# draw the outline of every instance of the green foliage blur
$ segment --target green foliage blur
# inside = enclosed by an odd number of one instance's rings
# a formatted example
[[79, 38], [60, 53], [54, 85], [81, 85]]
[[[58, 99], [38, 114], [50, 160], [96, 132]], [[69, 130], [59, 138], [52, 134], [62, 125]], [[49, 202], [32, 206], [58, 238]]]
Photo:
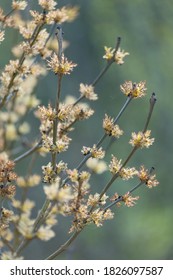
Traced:
[[[65, 4], [80, 5], [80, 15], [74, 23], [63, 26], [64, 32], [64, 39], [71, 43], [65, 52], [68, 58], [79, 65], [70, 76], [64, 78], [62, 95], [73, 94], [78, 98], [79, 82], [91, 83], [106, 63], [102, 58], [104, 54], [104, 46], [114, 47], [118, 36], [122, 37], [121, 48], [130, 53], [125, 59], [125, 63], [121, 66], [114, 64], [102, 79], [95, 90], [99, 96], [98, 102], [91, 103], [91, 107], [95, 109], [95, 115], [90, 119], [77, 125], [72, 135], [75, 139], [69, 151], [62, 156], [69, 164], [70, 169], [75, 167], [82, 158], [80, 151], [83, 145], [88, 146], [98, 141], [102, 135], [102, 119], [106, 113], [114, 118], [126, 99], [118, 88], [126, 80], [131, 80], [135, 83], [145, 79], [148, 90], [147, 97], [139, 100], [134, 100], [125, 112], [120, 120], [119, 124], [125, 133], [111, 148], [106, 158], [109, 162], [112, 153], [120, 158], [125, 159], [130, 150], [129, 140], [132, 131], [142, 130], [149, 108], [149, 100], [152, 92], [156, 93], [157, 101], [150, 125], [155, 142], [151, 148], [138, 151], [128, 165], [137, 167], [143, 163], [147, 168], [155, 166], [159, 186], [150, 190], [143, 186], [135, 194], [141, 196], [135, 207], [129, 208], [124, 206], [115, 209], [115, 218], [105, 223], [102, 228], [97, 228], [93, 225], [84, 230], [68, 251], [61, 255], [59, 259], [169, 259], [173, 259], [173, 189], [172, 170], [173, 162], [172, 158], [173, 118], [173, 103], [172, 98], [173, 80], [172, 76], [173, 70], [173, 6], [170, 0], [161, 1], [139, 0], [128, 1], [124, 0], [105, 1], [93, 0], [72, 0], [66, 1], [58, 0], [60, 6]], [[68, 235], [63, 233], [68, 231], [68, 225], [61, 217], [56, 230], [58, 235], [48, 243], [36, 242], [29, 246], [25, 255], [26, 259], [46, 257], [65, 241]], [[41, 81], [37, 89], [39, 97], [45, 104], [49, 101], [53, 102], [56, 91], [56, 77], [52, 74]], [[11, 44], [16, 43], [16, 36], [9, 31], [6, 39], [0, 47], [1, 57], [0, 67], [2, 68], [11, 56], [10, 49]], [[122, 182], [118, 180], [112, 187], [112, 192], [124, 193], [134, 186], [134, 181]], [[92, 180], [93, 190], [99, 192], [110, 177], [110, 173], [102, 176], [97, 176], [95, 180]], [[34, 126], [33, 135], [29, 135], [29, 139], [34, 139], [38, 134], [38, 127]], [[42, 204], [45, 198], [40, 195], [32, 194]], [[5, 1], [1, 5], [7, 10], [10, 5], [10, 1]], [[18, 169], [25, 169], [24, 164], [28, 164], [27, 160], [22, 162]], [[35, 1], [28, 1], [31, 8], [35, 8]], [[36, 168], [40, 173], [41, 168], [36, 161]]]

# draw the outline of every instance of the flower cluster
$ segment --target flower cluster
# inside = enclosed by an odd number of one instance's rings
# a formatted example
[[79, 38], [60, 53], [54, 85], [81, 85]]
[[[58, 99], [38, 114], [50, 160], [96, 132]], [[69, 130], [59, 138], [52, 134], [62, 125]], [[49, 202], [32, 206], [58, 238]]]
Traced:
[[12, 8], [15, 10], [24, 10], [26, 8], [27, 4], [27, 2], [25, 1], [13, 1], [12, 4]]
[[116, 174], [122, 178], [124, 180], [128, 180], [139, 173], [137, 171], [133, 166], [132, 168], [128, 168], [122, 167], [122, 162], [121, 164], [122, 160], [121, 159], [119, 160], [114, 156], [112, 154], [112, 158], [110, 162], [109, 167], [110, 172], [114, 175]]
[[132, 146], [134, 146], [138, 148], [142, 148], [146, 147], [147, 148], [151, 145], [153, 144], [154, 140], [154, 138], [150, 138], [151, 131], [149, 130], [148, 130], [144, 132], [139, 132], [137, 133], [133, 132], [132, 135], [132, 137], [129, 142]]
[[14, 197], [16, 188], [15, 185], [12, 185], [11, 182], [16, 181], [17, 177], [16, 173], [14, 171], [14, 165], [15, 165], [13, 161], [9, 160], [7, 154], [3, 153], [1, 153], [0, 156], [0, 196], [4, 198], [10, 198]]
[[93, 172], [99, 174], [100, 174], [106, 171], [107, 169], [107, 165], [105, 161], [97, 159], [98, 158], [89, 158], [86, 164], [89, 169]]
[[55, 74], [64, 75], [70, 74], [77, 65], [78, 64], [72, 63], [73, 62], [67, 60], [67, 58], [62, 55], [61, 61], [58, 56], [58, 55], [54, 53], [51, 57], [49, 61], [48, 59], [48, 65], [49, 69], [51, 69]]
[[123, 133], [123, 132], [116, 123], [115, 125], [114, 123], [114, 119], [110, 117], [106, 114], [104, 119], [103, 122], [103, 127], [107, 135], [108, 134], [110, 136], [112, 136], [116, 138], [119, 138]]
[[45, 1], [47, 0], [39, 0], [39, 4], [43, 9], [48, 10], [54, 10], [57, 3], [53, 0]]
[[157, 186], [159, 183], [156, 178], [156, 175], [151, 173], [152, 169], [149, 173], [148, 169], [145, 169], [144, 166], [141, 166], [141, 167], [138, 173], [138, 176], [141, 181], [142, 182], [143, 182], [150, 188]]
[[86, 147], [84, 146], [82, 150], [83, 155], [85, 155], [85, 156], [90, 154], [92, 158], [95, 158], [100, 159], [104, 158], [105, 154], [105, 153], [100, 146], [100, 148], [95, 147], [97, 146], [95, 145], [94, 144], [92, 148], [88, 147]]
[[117, 51], [116, 50], [111, 48], [112, 47], [105, 47], [107, 46], [104, 47], [105, 51], [105, 55], [102, 57], [108, 61], [112, 60], [114, 57], [115, 62], [120, 65], [122, 65], [124, 62], [124, 57], [128, 55], [129, 55], [129, 53], [124, 51], [125, 50], [121, 50], [119, 47]]
[[38, 185], [39, 185], [40, 181], [41, 181], [41, 177], [39, 175], [35, 174], [31, 175], [26, 177], [27, 178], [21, 177], [21, 176], [17, 178], [17, 183], [19, 187], [23, 188], [27, 188], [34, 187]]
[[88, 99], [92, 100], [96, 100], [98, 99], [97, 95], [94, 91], [94, 87], [91, 85], [84, 85], [82, 82], [80, 85], [80, 90], [81, 96], [83, 96]]
[[50, 162], [46, 165], [42, 166], [43, 175], [43, 179], [44, 183], [48, 183], [50, 184], [55, 182], [58, 175], [60, 175], [67, 170], [67, 164], [62, 161], [58, 162], [54, 168], [51, 162]]
[[127, 96], [129, 96], [133, 98], [138, 98], [144, 96], [145, 96], [147, 88], [145, 86], [146, 82], [144, 81], [142, 81], [138, 83], [134, 83], [131, 81], [126, 81], [124, 84], [120, 85], [120, 88], [123, 93]]
[[139, 196], [133, 197], [131, 196], [129, 192], [126, 193], [126, 194], [122, 196], [122, 200], [127, 207], [133, 207], [136, 202], [139, 198]]

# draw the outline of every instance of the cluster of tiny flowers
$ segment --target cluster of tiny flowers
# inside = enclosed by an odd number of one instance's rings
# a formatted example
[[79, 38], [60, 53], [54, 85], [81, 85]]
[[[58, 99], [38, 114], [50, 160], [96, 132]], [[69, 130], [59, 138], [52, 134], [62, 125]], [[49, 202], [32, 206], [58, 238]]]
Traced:
[[113, 154], [112, 157], [112, 158], [110, 162], [109, 167], [110, 172], [114, 175], [116, 174], [122, 178], [124, 180], [128, 180], [139, 173], [137, 171], [134, 167], [130, 168], [126, 167], [128, 168], [123, 167], [122, 169], [122, 160], [118, 160]]
[[14, 162], [9, 160], [7, 155], [5, 153], [1, 153], [0, 156], [0, 196], [4, 198], [10, 198], [14, 197], [16, 188], [14, 184], [13, 186], [11, 183], [12, 181], [16, 181], [17, 177], [16, 173], [14, 171]]
[[60, 163], [57, 163], [55, 167], [53, 167], [51, 162], [50, 161], [47, 165], [43, 166], [42, 167], [43, 175], [43, 179], [44, 183], [52, 183], [56, 181], [57, 176], [61, 174], [61, 173], [66, 171], [67, 169], [67, 164], [62, 161], [58, 162]]
[[58, 202], [58, 204], [62, 204], [66, 203], [73, 198], [71, 191], [71, 188], [69, 187], [64, 188], [60, 188], [59, 182], [60, 184], [60, 178], [57, 178], [55, 182], [50, 185], [45, 185], [44, 187], [44, 191], [48, 199], [52, 201]]
[[90, 173], [86, 171], [79, 172], [77, 169], [73, 169], [73, 170], [70, 169], [68, 170], [67, 171], [68, 176], [71, 181], [72, 182], [77, 184], [78, 185], [79, 185], [79, 183], [81, 188], [81, 184], [85, 183], [85, 184], [88, 183], [88, 182], [90, 178]]
[[116, 51], [115, 55], [115, 59], [114, 57], [116, 63], [120, 65], [122, 65], [124, 62], [124, 57], [128, 55], [129, 55], [129, 53], [124, 51], [125, 50], [121, 50], [120, 48]]
[[[45, 75], [45, 68], [38, 64], [31, 65], [32, 61], [26, 59], [22, 67], [18, 68], [18, 60], [14, 61], [10, 61], [6, 66], [0, 77], [1, 83], [0, 90], [0, 94], [2, 98], [7, 95], [9, 88], [9, 84], [11, 88], [10, 92], [16, 100], [13, 104], [13, 111], [10, 110], [6, 111], [0, 112], [0, 116], [1, 120], [0, 125], [0, 135], [4, 135], [6, 137], [1, 138], [0, 143], [0, 148], [3, 149], [4, 145], [9, 142], [13, 142], [18, 139], [21, 139], [21, 135], [26, 135], [30, 130], [30, 126], [28, 122], [26, 122], [24, 117], [22, 122], [20, 121], [21, 117], [26, 115], [29, 110], [34, 108], [38, 105], [40, 101], [36, 98], [34, 94], [32, 94], [37, 82], [40, 75]], [[13, 85], [10, 83], [13, 79]], [[10, 108], [10, 104], [6, 106]], [[16, 72], [18, 74], [16, 77]]]
[[112, 60], [114, 57], [115, 62], [120, 65], [122, 65], [124, 62], [124, 57], [128, 55], [129, 55], [129, 53], [124, 51], [125, 50], [121, 50], [119, 47], [117, 51], [116, 50], [111, 48], [112, 47], [105, 47], [107, 46], [104, 47], [105, 51], [105, 55], [102, 57], [108, 61]]
[[88, 155], [90, 154], [92, 158], [95, 158], [100, 159], [104, 158], [105, 154], [105, 151], [102, 150], [102, 147], [98, 148], [97, 149], [96, 145], [92, 145], [94, 146], [92, 148], [88, 147], [86, 147], [84, 146], [82, 150], [83, 155]]
[[83, 95], [86, 99], [93, 100], [97, 100], [98, 98], [97, 94], [94, 92], [94, 87], [91, 85], [84, 85], [82, 82], [80, 85], [80, 92], [82, 97]]
[[73, 62], [67, 60], [67, 58], [62, 55], [61, 60], [59, 59], [58, 55], [54, 53], [50, 58], [50, 60], [48, 60], [48, 65], [49, 69], [51, 69], [55, 74], [64, 75], [70, 74], [77, 65], [78, 64], [72, 63]]
[[[44, 148], [45, 152], [59, 153], [67, 150], [69, 146], [71, 140], [72, 139], [68, 137], [67, 133], [73, 129], [73, 124], [77, 121], [88, 119], [95, 112], [91, 109], [90, 109], [88, 105], [83, 103], [74, 105], [72, 104], [64, 103], [60, 103], [58, 113], [49, 103], [48, 107], [43, 106], [39, 106], [38, 109], [35, 114], [40, 120], [41, 121], [40, 130], [42, 134], [42, 148]], [[53, 123], [56, 119], [58, 120], [57, 135], [57, 139], [56, 144], [53, 140], [52, 134], [53, 128]]]
[[13, 1], [12, 4], [12, 8], [15, 10], [24, 10], [26, 8], [27, 4], [27, 2], [25, 1]]
[[[51, 24], [55, 22], [56, 23], [71, 22], [76, 19], [76, 18], [78, 15], [78, 10], [79, 10], [77, 6], [72, 7], [68, 6], [70, 7], [66, 6], [68, 7], [63, 7], [58, 9], [49, 11], [46, 16], [45, 19], [45, 20], [47, 24]], [[36, 19], [36, 16], [35, 17]]]
[[126, 81], [124, 84], [120, 85], [120, 88], [123, 93], [127, 96], [134, 98], [138, 98], [144, 96], [145, 96], [147, 88], [145, 86], [146, 82], [144, 81], [142, 81], [138, 83], [134, 83], [131, 81]]
[[91, 213], [89, 218], [89, 222], [92, 222], [98, 227], [102, 226], [104, 221], [106, 220], [113, 219], [114, 215], [114, 213], [110, 210], [112, 209], [107, 209], [106, 211], [99, 209], [94, 210], [92, 213]]
[[56, 5], [58, 4], [53, 0], [48, 0], [50, 1], [44, 0], [39, 0], [38, 2], [41, 7], [46, 10], [54, 10]]
[[128, 192], [125, 194], [121, 196], [117, 194], [119, 193], [116, 193], [109, 199], [115, 203], [116, 201], [116, 206], [119, 207], [120, 207], [122, 202], [124, 202], [124, 204], [128, 207], [133, 207], [136, 203], [136, 202], [139, 198], [139, 196], [133, 197], [130, 195], [130, 192]]
[[50, 103], [48, 106], [48, 107], [43, 106], [39, 106], [38, 108], [38, 112], [37, 113], [40, 118], [40, 119], [45, 120], [53, 121], [56, 117], [57, 119], [57, 114], [55, 109], [51, 107]]
[[156, 178], [156, 175], [154, 174], [150, 174], [152, 173], [147, 170], [149, 169], [145, 169], [144, 166], [141, 166], [141, 167], [138, 173], [138, 176], [141, 181], [142, 182], [143, 182], [150, 188], [157, 186], [159, 183]]
[[[7, 154], [4, 152], [0, 154], [0, 202], [4, 201], [8, 199], [13, 200], [14, 197], [16, 192], [16, 186], [11, 183], [16, 181], [17, 177], [16, 173], [14, 171], [14, 167], [15, 165], [13, 161], [9, 160]], [[14, 215], [13, 211], [9, 210], [4, 207], [1, 206], [0, 213], [0, 235], [2, 239], [3, 240], [8, 243], [9, 242], [13, 239], [13, 237], [12, 233], [9, 228], [10, 224], [13, 219]], [[2, 241], [2, 245], [0, 241], [0, 250], [4, 245]]]
[[105, 161], [97, 159], [98, 158], [89, 158], [86, 164], [87, 167], [93, 172], [97, 174], [101, 174], [107, 170], [107, 165]]
[[88, 198], [87, 204], [90, 206], [104, 205], [106, 204], [106, 200], [108, 197], [105, 193], [100, 199], [100, 194], [98, 193], [96, 193], [93, 195], [90, 194]]
[[110, 136], [112, 136], [116, 138], [119, 138], [123, 133], [123, 132], [116, 123], [115, 125], [114, 123], [114, 119], [110, 117], [106, 114], [105, 113], [105, 117], [103, 121], [103, 127], [107, 135], [108, 134]]
[[129, 142], [132, 146], [139, 148], [143, 148], [145, 147], [147, 148], [153, 144], [154, 140], [154, 138], [150, 138], [151, 131], [149, 130], [148, 130], [144, 132], [137, 132], [139, 133], [132, 132], [132, 137]]
[[45, 149], [46, 150], [49, 152], [54, 153], [61, 153], [67, 151], [67, 150], [69, 146], [69, 142], [70, 144], [71, 139], [65, 135], [62, 136], [61, 139], [56, 140], [56, 141], [54, 144], [52, 137], [45, 135], [43, 135], [42, 140], [42, 145]]
[[17, 185], [22, 188], [34, 187], [38, 185], [39, 185], [40, 181], [41, 181], [41, 177], [39, 175], [35, 174], [31, 175], [26, 177], [27, 178], [21, 177], [21, 176], [17, 178]]
[[131, 196], [129, 192], [126, 193], [126, 194], [122, 196], [122, 200], [127, 207], [133, 207], [136, 203], [136, 202], [139, 198], [139, 196], [133, 197]]
[[[9, 226], [10, 221], [11, 221], [14, 214], [13, 211], [3, 208], [1, 208], [0, 213], [0, 232], [1, 236], [2, 236], [6, 237], [4, 236], [5, 231], [3, 230], [6, 230]], [[10, 238], [8, 237], [10, 236], [6, 236], [8, 240], [9, 239], [11, 239], [11, 235]]]

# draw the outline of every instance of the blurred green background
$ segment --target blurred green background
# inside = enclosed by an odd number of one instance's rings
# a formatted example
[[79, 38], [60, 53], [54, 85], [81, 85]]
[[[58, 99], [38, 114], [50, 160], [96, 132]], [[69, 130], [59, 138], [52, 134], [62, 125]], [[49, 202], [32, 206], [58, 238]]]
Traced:
[[[103, 1], [95, 0], [81, 1], [77, 0], [62, 1], [57, 2], [61, 6], [65, 4], [80, 5], [80, 14], [76, 21], [71, 24], [64, 24], [64, 39], [70, 42], [69, 48], [65, 51], [67, 56], [79, 65], [71, 75], [64, 78], [62, 95], [74, 94], [78, 98], [79, 82], [91, 83], [106, 63], [102, 58], [105, 45], [113, 48], [119, 35], [122, 39], [121, 48], [130, 53], [122, 66], [113, 65], [100, 82], [95, 89], [99, 96], [98, 102], [91, 103], [91, 107], [95, 109], [95, 114], [90, 120], [77, 124], [76, 129], [72, 134], [74, 140], [68, 152], [63, 154], [62, 158], [68, 162], [71, 169], [82, 159], [80, 152], [83, 145], [88, 146], [98, 141], [102, 135], [102, 120], [106, 112], [109, 116], [115, 117], [125, 100], [125, 98], [118, 87], [126, 80], [131, 80], [135, 82], [146, 80], [148, 89], [146, 98], [133, 101], [120, 119], [119, 125], [126, 133], [112, 146], [106, 158], [109, 162], [112, 153], [120, 158], [125, 159], [131, 148], [128, 142], [132, 131], [137, 131], [142, 129], [145, 122], [149, 106], [149, 99], [152, 92], [156, 93], [157, 101], [149, 128], [152, 129], [152, 135], [155, 139], [155, 143], [150, 149], [138, 151], [128, 165], [137, 167], [142, 164], [149, 168], [153, 165], [156, 169], [157, 177], [160, 183], [158, 187], [150, 190], [145, 187], [138, 190], [135, 194], [141, 196], [135, 207], [130, 208], [124, 207], [117, 208], [115, 212], [115, 219], [105, 222], [102, 228], [91, 226], [84, 230], [68, 251], [61, 255], [59, 259], [173, 259], [173, 189], [172, 170], [173, 166], [172, 153], [172, 145], [173, 131], [172, 127], [173, 115], [173, 101], [172, 97], [173, 80], [172, 75], [173, 71], [173, 6], [171, 1], [167, 0], [163, 1], [137, 0], [129, 1], [121, 0]], [[26, 259], [46, 258], [57, 247], [65, 241], [68, 235], [64, 234], [69, 229], [69, 223], [60, 217], [58, 226], [56, 228], [57, 236], [48, 243], [34, 242], [24, 253]], [[56, 77], [52, 74], [41, 81], [37, 89], [38, 97], [42, 99], [44, 103], [53, 102], [56, 89]], [[9, 35], [0, 47], [1, 67], [11, 58], [10, 49], [16, 38], [12, 31], [8, 31]], [[134, 186], [135, 181], [122, 182], [119, 180], [112, 186], [113, 192], [124, 193]], [[91, 181], [93, 190], [99, 192], [111, 176], [105, 173]], [[37, 200], [40, 206], [44, 200], [41, 189], [32, 191], [31, 197]], [[25, 173], [25, 168], [28, 164], [28, 159], [18, 165], [18, 171]], [[28, 135], [32, 139], [38, 135], [38, 122], [33, 128], [33, 135]], [[2, 1], [1, 5], [8, 11], [11, 1]], [[29, 0], [30, 8], [35, 8], [36, 1]], [[34, 168], [40, 172], [41, 168], [37, 160]], [[49, 159], [44, 159], [45, 164]]]

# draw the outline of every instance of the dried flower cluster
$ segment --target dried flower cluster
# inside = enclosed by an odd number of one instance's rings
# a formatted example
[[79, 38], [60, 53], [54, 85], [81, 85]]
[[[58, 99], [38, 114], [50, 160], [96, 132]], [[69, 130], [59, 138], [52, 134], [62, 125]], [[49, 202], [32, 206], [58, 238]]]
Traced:
[[[78, 100], [72, 96], [61, 96], [63, 75], [70, 75], [77, 65], [68, 59], [63, 52], [68, 43], [64, 42], [61, 24], [65, 22], [71, 22], [78, 16], [79, 8], [70, 6], [59, 7], [57, 1], [38, 0], [39, 10], [29, 10], [26, 21], [24, 15], [27, 5], [27, 1], [11, 1], [11, 10], [7, 13], [0, 8], [0, 42], [2, 47], [6, 34], [6, 27], [11, 28], [22, 38], [18, 44], [12, 47], [13, 58], [5, 65], [0, 74], [0, 217], [0, 259], [22, 259], [22, 251], [33, 240], [47, 241], [56, 236], [53, 226], [57, 224], [58, 215], [63, 215], [64, 219], [70, 216], [72, 221], [69, 231], [72, 235], [71, 240], [63, 245], [64, 250], [86, 226], [92, 223], [99, 227], [103, 225], [106, 220], [113, 219], [114, 215], [115, 204], [120, 207], [122, 203], [128, 207], [134, 206], [139, 197], [133, 197], [132, 193], [137, 187], [119, 195], [115, 193], [111, 198], [108, 191], [117, 178], [125, 180], [133, 179], [137, 181], [140, 187], [143, 184], [150, 188], [157, 186], [158, 182], [154, 174], [143, 166], [139, 167], [126, 167], [127, 163], [138, 148], [147, 148], [154, 143], [154, 139], [150, 137], [151, 131], [147, 129], [149, 123], [148, 118], [144, 130], [137, 133], [133, 132], [130, 141], [133, 149], [124, 161], [113, 155], [108, 165], [104, 160], [107, 150], [102, 148], [102, 143], [107, 138], [120, 140], [123, 132], [117, 123], [130, 100], [145, 96], [146, 92], [146, 82], [142, 81], [138, 83], [127, 81], [119, 87], [126, 98], [126, 102], [118, 114], [111, 118], [106, 113], [103, 122], [103, 135], [101, 139], [90, 147], [82, 146], [82, 159], [78, 166], [69, 168], [69, 164], [61, 159], [61, 153], [68, 151], [70, 145], [73, 140], [71, 131], [75, 129], [76, 123], [90, 118], [95, 112], [86, 101], [95, 101], [100, 96], [94, 91], [97, 84], [113, 62], [120, 65], [124, 64], [124, 59], [129, 53], [121, 49], [118, 42], [116, 48], [105, 47], [105, 54], [103, 58], [107, 60], [107, 65], [91, 84], [80, 83]], [[37, 85], [41, 77], [45, 79], [48, 72], [53, 72], [58, 84], [54, 98], [55, 102], [45, 105], [37, 96]], [[105, 186], [100, 186], [95, 194], [90, 178], [95, 174], [100, 174], [108, 170], [110, 178]], [[31, 187], [43, 193], [46, 199], [41, 209], [37, 208], [37, 199], [31, 201], [30, 196]], [[31, 113], [41, 123], [37, 129], [36, 141], [30, 139], [29, 133], [32, 129], [32, 123], [28, 117]], [[41, 160], [44, 155], [44, 163], [39, 169], [43, 171], [38, 175], [34, 170], [33, 164], [37, 157]], [[23, 161], [27, 157], [29, 164], [24, 163], [24, 172], [17, 169], [19, 161]], [[59, 255], [62, 247], [56, 251], [47, 258], [52, 259]], [[54, 30], [57, 25], [58, 30], [55, 37]], [[149, 118], [152, 112], [150, 108]], [[15, 196], [17, 190], [19, 196]], [[38, 215], [34, 215], [37, 209]], [[15, 167], [18, 171], [16, 175]]]
[[122, 65], [124, 62], [124, 60], [123, 60], [125, 56], [129, 55], [129, 53], [124, 51], [125, 50], [121, 50], [119, 47], [117, 51], [113, 48], [113, 49], [110, 47], [105, 46], [104, 48], [105, 50], [105, 55], [102, 57], [108, 61], [114, 59], [114, 60], [117, 64]]
[[134, 98], [138, 98], [144, 96], [145, 96], [145, 95], [147, 88], [145, 86], [146, 82], [144, 81], [142, 81], [138, 83], [132, 83], [132, 81], [127, 81], [122, 85], [120, 87], [121, 91], [127, 96], [130, 96]]

